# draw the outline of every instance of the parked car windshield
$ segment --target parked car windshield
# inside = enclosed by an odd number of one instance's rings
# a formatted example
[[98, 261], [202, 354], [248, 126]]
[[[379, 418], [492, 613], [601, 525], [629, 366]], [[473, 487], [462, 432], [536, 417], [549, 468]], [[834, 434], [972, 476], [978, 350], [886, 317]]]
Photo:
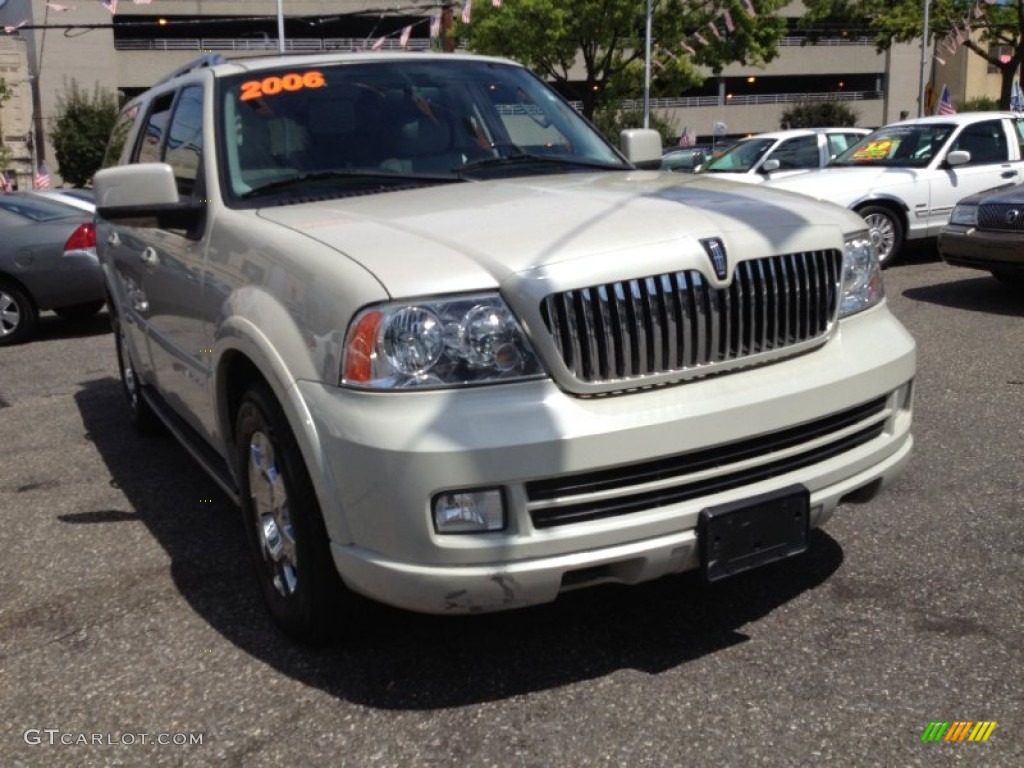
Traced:
[[700, 172], [709, 173], [724, 172], [735, 173], [742, 173], [750, 171], [775, 144], [779, 140], [771, 138], [753, 138], [739, 141], [721, 154], [706, 163]]
[[942, 148], [954, 130], [954, 124], [941, 124], [929, 123], [914, 125], [896, 125], [881, 128], [873, 132], [834, 159], [829, 166], [861, 166], [926, 167]]
[[226, 187], [238, 199], [323, 188], [354, 193], [415, 183], [442, 183], [504, 175], [561, 172], [599, 168], [626, 169], [631, 167], [565, 100], [523, 68], [492, 62], [440, 59], [436, 60], [386, 61], [260, 71], [223, 79], [221, 94], [222, 153]]
[[46, 199], [38, 196], [22, 194], [2, 194], [0, 198], [0, 209], [32, 221], [40, 222], [80, 215], [84, 212], [69, 205]]

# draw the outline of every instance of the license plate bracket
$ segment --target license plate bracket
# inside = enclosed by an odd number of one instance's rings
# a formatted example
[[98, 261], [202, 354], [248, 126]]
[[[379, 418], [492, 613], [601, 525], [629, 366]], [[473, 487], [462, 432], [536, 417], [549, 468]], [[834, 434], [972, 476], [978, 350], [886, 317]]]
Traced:
[[758, 567], [803, 553], [808, 549], [810, 507], [808, 490], [801, 485], [794, 485], [771, 493], [705, 509], [700, 512], [697, 530], [702, 574], [707, 581], [714, 582]]

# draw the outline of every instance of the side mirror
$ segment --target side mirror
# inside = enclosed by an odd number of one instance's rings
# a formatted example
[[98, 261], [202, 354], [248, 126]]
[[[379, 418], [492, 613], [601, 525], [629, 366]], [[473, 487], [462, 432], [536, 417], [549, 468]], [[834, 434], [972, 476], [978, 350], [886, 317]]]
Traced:
[[177, 185], [172, 167], [165, 163], [141, 163], [103, 169], [95, 173], [93, 181], [96, 197], [96, 212], [98, 217], [106, 220], [123, 222], [132, 226], [171, 229], [183, 229], [189, 232], [195, 232], [205, 210], [203, 203], [180, 202]]
[[779, 160], [773, 158], [769, 158], [762, 164], [761, 168], [761, 172], [765, 173], [769, 173], [773, 171], [777, 170], [782, 166]]
[[657, 131], [649, 129], [628, 129], [620, 132], [620, 148], [627, 159], [638, 168], [649, 170], [656, 170], [660, 168], [662, 159], [661, 136]]
[[966, 164], [971, 160], [970, 152], [963, 150], [955, 150], [948, 153], [946, 157], [946, 162], [949, 166], [953, 167]]

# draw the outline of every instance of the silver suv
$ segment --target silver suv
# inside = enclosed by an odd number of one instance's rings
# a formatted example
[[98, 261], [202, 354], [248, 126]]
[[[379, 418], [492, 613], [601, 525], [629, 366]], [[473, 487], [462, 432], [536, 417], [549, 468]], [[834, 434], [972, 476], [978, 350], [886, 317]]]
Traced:
[[137, 427], [168, 427], [241, 507], [271, 615], [292, 636], [315, 641], [352, 622], [353, 593], [416, 611], [440, 613], [491, 611], [552, 601], [563, 591], [605, 582], [636, 583], [695, 568], [712, 581], [804, 551], [810, 534], [841, 502], [867, 499], [898, 475], [909, 455], [915, 343], [887, 310], [877, 259], [863, 219], [840, 207], [777, 191], [659, 172], [660, 140], [654, 131], [625, 131], [621, 151], [610, 145], [555, 92], [519, 65], [488, 57], [401, 53], [206, 62], [175, 74], [126, 106], [111, 138], [106, 168], [96, 174], [99, 250], [110, 300], [125, 395]]

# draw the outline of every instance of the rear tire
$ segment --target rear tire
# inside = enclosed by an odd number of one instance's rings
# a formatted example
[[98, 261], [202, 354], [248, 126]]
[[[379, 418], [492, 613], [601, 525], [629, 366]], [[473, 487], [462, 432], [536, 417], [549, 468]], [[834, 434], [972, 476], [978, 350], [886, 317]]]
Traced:
[[236, 419], [235, 448], [245, 529], [265, 601], [273, 619], [286, 634], [298, 641], [311, 644], [322, 644], [337, 638], [342, 611], [350, 612], [353, 596], [344, 588], [330, 552], [327, 533], [311, 481], [293, 433], [279, 404], [264, 384], [249, 389], [242, 398]]
[[0, 281], [0, 346], [19, 344], [30, 338], [34, 333], [38, 318], [38, 310], [28, 295], [18, 286], [12, 283]]
[[888, 266], [895, 262], [903, 246], [905, 235], [903, 223], [899, 216], [890, 209], [883, 206], [869, 205], [858, 209], [858, 213], [868, 224], [871, 238], [877, 248], [880, 265], [884, 267]]

